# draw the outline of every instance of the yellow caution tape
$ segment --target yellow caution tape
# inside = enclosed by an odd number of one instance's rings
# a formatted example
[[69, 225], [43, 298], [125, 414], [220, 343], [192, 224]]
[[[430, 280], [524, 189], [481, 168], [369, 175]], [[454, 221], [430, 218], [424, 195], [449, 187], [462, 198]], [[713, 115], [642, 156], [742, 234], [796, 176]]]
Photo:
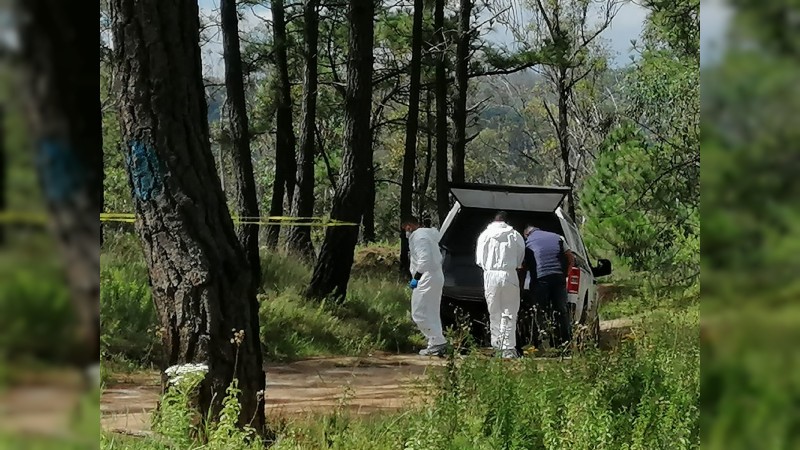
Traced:
[[0, 223], [21, 224], [45, 224], [48, 222], [48, 218], [46, 214], [42, 212], [31, 212], [9, 211], [0, 211]]
[[[284, 216], [254, 217], [242, 216], [244, 217], [232, 216], [234, 223], [241, 224], [271, 225], [290, 226], [317, 226], [321, 227], [334, 226], [357, 226], [357, 223], [347, 222], [340, 221], [323, 217], [296, 217]], [[100, 221], [107, 221], [133, 223], [135, 220], [135, 214], [131, 213], [102, 213], [100, 217]]]
[[[287, 226], [303, 226], [318, 227], [341, 226], [358, 226], [358, 223], [346, 222], [340, 221], [323, 217], [296, 217], [282, 216], [260, 217], [235, 217], [231, 217], [235, 223], [240, 224], [272, 225]], [[25, 224], [46, 224], [48, 221], [47, 213], [42, 212], [0, 211], [0, 223]], [[105, 222], [112, 222], [133, 223], [137, 220], [135, 214], [131, 213], [100, 213], [100, 221]]]

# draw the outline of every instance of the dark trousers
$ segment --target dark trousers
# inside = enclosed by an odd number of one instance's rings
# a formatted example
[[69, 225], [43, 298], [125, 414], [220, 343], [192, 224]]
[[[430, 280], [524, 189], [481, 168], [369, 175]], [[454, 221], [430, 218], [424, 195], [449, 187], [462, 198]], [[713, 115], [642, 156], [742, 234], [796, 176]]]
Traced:
[[556, 345], [561, 345], [571, 340], [571, 325], [567, 310], [567, 296], [566, 281], [563, 275], [556, 274], [542, 277], [537, 279], [533, 287], [534, 296], [540, 304], [546, 308], [548, 317], [552, 313], [555, 326], [557, 339]]
[[538, 322], [542, 313], [543, 309], [541, 305], [534, 296], [532, 290], [522, 290], [521, 297], [521, 303], [518, 315], [517, 332], [517, 351], [522, 354], [524, 345], [532, 345], [536, 348], [541, 348], [541, 341], [539, 333], [539, 326]]

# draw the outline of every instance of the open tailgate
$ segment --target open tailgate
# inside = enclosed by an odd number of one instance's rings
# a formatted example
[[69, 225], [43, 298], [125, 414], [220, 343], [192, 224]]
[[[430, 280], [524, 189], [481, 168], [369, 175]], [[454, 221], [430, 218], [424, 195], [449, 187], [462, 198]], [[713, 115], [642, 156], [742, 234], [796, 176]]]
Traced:
[[553, 212], [558, 208], [569, 191], [567, 187], [555, 187], [508, 185], [492, 185], [472, 183], [451, 183], [450, 191], [457, 201], [465, 208], [473, 208], [512, 211], [543, 212]]

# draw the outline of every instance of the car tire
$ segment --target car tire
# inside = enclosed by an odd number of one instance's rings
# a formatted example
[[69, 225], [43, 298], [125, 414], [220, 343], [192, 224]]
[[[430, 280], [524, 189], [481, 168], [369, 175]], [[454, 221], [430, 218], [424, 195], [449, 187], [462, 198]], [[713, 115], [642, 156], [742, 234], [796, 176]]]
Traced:
[[481, 346], [485, 340], [485, 334], [488, 330], [481, 321], [479, 312], [472, 305], [464, 304], [449, 298], [443, 298], [441, 303], [440, 312], [440, 316], [443, 330], [446, 334], [449, 327], [458, 333], [466, 330], [472, 337], [472, 339], [477, 346]]
[[446, 332], [448, 328], [454, 328], [457, 322], [456, 317], [456, 308], [452, 301], [446, 298], [442, 298], [440, 305], [440, 316], [442, 324], [442, 329]]
[[581, 314], [579, 321], [580, 324], [582, 325], [586, 324], [587, 319], [588, 315], [588, 291], [584, 299]]

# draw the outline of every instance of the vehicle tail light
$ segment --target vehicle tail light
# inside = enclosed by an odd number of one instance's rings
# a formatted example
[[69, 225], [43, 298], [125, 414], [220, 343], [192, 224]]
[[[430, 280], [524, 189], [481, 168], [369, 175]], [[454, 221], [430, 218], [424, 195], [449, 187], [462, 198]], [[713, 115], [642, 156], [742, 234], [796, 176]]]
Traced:
[[569, 272], [567, 283], [567, 290], [569, 294], [576, 294], [579, 292], [579, 288], [581, 273], [580, 268], [576, 267], [572, 267]]

